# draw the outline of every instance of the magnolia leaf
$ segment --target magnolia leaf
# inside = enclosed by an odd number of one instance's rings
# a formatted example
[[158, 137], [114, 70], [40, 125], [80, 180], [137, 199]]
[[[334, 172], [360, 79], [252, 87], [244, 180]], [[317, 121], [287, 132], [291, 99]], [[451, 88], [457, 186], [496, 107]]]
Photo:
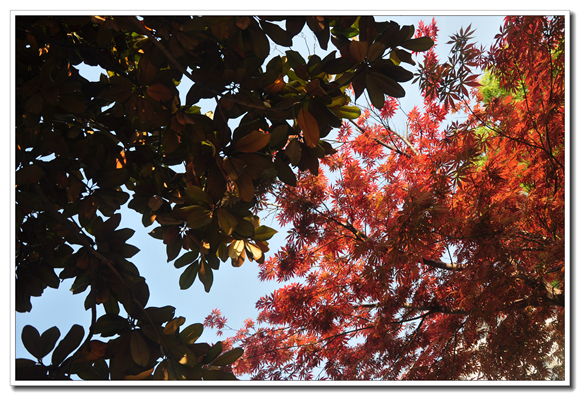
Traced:
[[364, 61], [368, 51], [369, 47], [368, 42], [366, 41], [351, 41], [349, 47], [349, 51], [351, 55], [355, 60], [359, 62], [363, 62]]
[[192, 367], [197, 364], [197, 359], [194, 353], [188, 348], [184, 345], [179, 345], [170, 349], [170, 354], [180, 365]]
[[41, 353], [43, 357], [52, 351], [57, 341], [60, 337], [60, 333], [59, 329], [55, 326], [45, 331], [40, 337], [40, 342], [42, 348]]
[[220, 208], [217, 212], [218, 222], [221, 230], [227, 235], [231, 235], [238, 223], [237, 218], [224, 208]]
[[177, 317], [168, 322], [165, 326], [163, 330], [163, 334], [168, 335], [172, 335], [178, 332], [180, 326], [184, 323], [185, 323], [185, 318], [183, 317]]
[[224, 353], [214, 360], [212, 363], [213, 366], [223, 366], [228, 365], [234, 363], [237, 359], [243, 355], [244, 351], [243, 349], [238, 347]]
[[382, 43], [378, 41], [377, 41], [370, 45], [370, 46], [367, 53], [367, 59], [369, 62], [373, 62], [381, 58], [383, 54], [386, 49], [386, 46]]
[[207, 364], [211, 362], [219, 356], [219, 355], [222, 351], [222, 343], [223, 342], [219, 341], [217, 343], [213, 345], [210, 349], [205, 355], [203, 359], [203, 364]]
[[[405, 91], [402, 86], [392, 79], [381, 74], [370, 72], [367, 76], [367, 81], [369, 81], [376, 87], [386, 94], [392, 97], [396, 98], [405, 97]], [[382, 109], [382, 103], [380, 107], [374, 106]], [[384, 99], [383, 102], [384, 105]]]
[[162, 84], [158, 83], [153, 85], [152, 85], [147, 88], [147, 94], [152, 98], [157, 101], [169, 101], [173, 99], [173, 93], [171, 89]]
[[189, 186], [184, 190], [185, 196], [184, 198], [188, 204], [190, 203], [200, 205], [209, 205], [213, 204], [212, 198], [203, 190], [197, 186]]
[[193, 229], [202, 227], [207, 224], [211, 221], [213, 216], [211, 211], [202, 207], [199, 207], [192, 211], [191, 211], [187, 218], [187, 226]]
[[280, 180], [286, 184], [295, 187], [297, 183], [296, 177], [294, 173], [288, 164], [278, 156], [274, 159], [274, 164], [277, 171], [277, 175]]
[[336, 114], [339, 118], [350, 119], [355, 119], [359, 117], [360, 117], [361, 113], [360, 108], [355, 106], [344, 106], [340, 107], [337, 107], [329, 109]]
[[287, 47], [292, 47], [292, 37], [285, 31], [277, 25], [275, 24], [264, 21], [260, 21], [260, 24], [263, 30], [276, 44]]
[[190, 345], [194, 344], [196, 340], [200, 337], [203, 332], [203, 324], [197, 323], [188, 326], [182, 330], [179, 334], [182, 343], [186, 345]]
[[384, 106], [385, 98], [383, 90], [379, 86], [375, 80], [375, 79], [370, 73], [366, 73], [366, 82], [367, 92], [372, 104], [376, 109], [380, 109]]
[[55, 349], [52, 355], [52, 365], [58, 365], [72, 352], [80, 345], [83, 339], [84, 335], [84, 330], [82, 326], [74, 324], [64, 338], [60, 341], [58, 345]]
[[254, 227], [254, 225], [250, 221], [242, 219], [240, 219], [237, 224], [233, 233], [232, 232], [232, 237], [239, 239], [249, 238], [253, 237], [255, 232]]
[[174, 267], [176, 268], [180, 268], [185, 266], [193, 262], [198, 258], [199, 252], [195, 251], [189, 251], [191, 252], [187, 252], [174, 262]]
[[141, 380], [146, 379], [151, 376], [155, 368], [155, 367], [150, 368], [152, 369], [147, 370], [135, 375], [127, 375], [123, 378], [126, 380]]
[[427, 36], [423, 36], [415, 39], [411, 39], [403, 42], [400, 46], [412, 51], [417, 52], [421, 52], [429, 50], [434, 44], [434, 42], [431, 38]]
[[179, 279], [179, 285], [181, 290], [186, 290], [192, 285], [195, 280], [198, 273], [199, 267], [199, 263], [196, 261], [188, 266], [185, 270], [181, 275]]
[[249, 242], [245, 241], [244, 245], [247, 252], [248, 252], [248, 256], [249, 258], [254, 260], [258, 260], [263, 256], [261, 251], [258, 246], [255, 245]]
[[305, 141], [308, 147], [315, 147], [318, 143], [320, 137], [320, 133], [318, 124], [314, 116], [308, 112], [305, 107], [302, 107], [299, 112], [297, 118], [298, 123], [302, 129]]
[[43, 350], [40, 335], [37, 329], [31, 325], [27, 325], [22, 329], [21, 337], [23, 344], [28, 352], [32, 355], [38, 359], [42, 359], [45, 355], [42, 355]]
[[254, 197], [254, 187], [252, 179], [248, 176], [246, 172], [242, 172], [238, 177], [235, 183], [238, 189], [239, 196], [243, 201], [250, 202]]
[[287, 146], [284, 151], [285, 155], [289, 158], [291, 163], [293, 166], [297, 166], [300, 161], [301, 155], [301, 148], [298, 139], [294, 138], [291, 138]]
[[200, 268], [198, 272], [198, 276], [200, 280], [204, 285], [204, 289], [208, 294], [210, 290], [213, 283], [213, 273], [211, 268], [202, 261], [201, 267]]
[[268, 145], [271, 135], [261, 132], [257, 130], [254, 130], [247, 135], [238, 140], [235, 145], [236, 150], [246, 153], [252, 153], [257, 151]]
[[138, 331], [132, 331], [130, 338], [130, 348], [131, 356], [134, 362], [138, 365], [142, 367], [146, 366], [149, 362], [150, 354], [149, 348], [147, 344], [143, 338]]
[[271, 239], [277, 232], [277, 231], [267, 226], [262, 225], [255, 229], [255, 234], [253, 238], [256, 241], [265, 241]]

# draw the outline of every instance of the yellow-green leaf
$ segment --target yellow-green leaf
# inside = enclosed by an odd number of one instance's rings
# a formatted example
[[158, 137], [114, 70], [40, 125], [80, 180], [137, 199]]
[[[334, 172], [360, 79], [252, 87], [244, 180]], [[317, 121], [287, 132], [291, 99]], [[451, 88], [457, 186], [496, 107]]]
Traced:
[[218, 219], [218, 223], [222, 231], [227, 235], [231, 235], [238, 223], [237, 218], [224, 208], [220, 208], [217, 213]]
[[277, 232], [277, 231], [267, 226], [262, 225], [255, 229], [255, 234], [253, 238], [256, 241], [264, 241], [268, 240], [274, 236]]
[[179, 336], [182, 342], [187, 345], [191, 345], [195, 343], [196, 340], [200, 337], [203, 332], [203, 324], [197, 323], [188, 326], [182, 330], [179, 334]]

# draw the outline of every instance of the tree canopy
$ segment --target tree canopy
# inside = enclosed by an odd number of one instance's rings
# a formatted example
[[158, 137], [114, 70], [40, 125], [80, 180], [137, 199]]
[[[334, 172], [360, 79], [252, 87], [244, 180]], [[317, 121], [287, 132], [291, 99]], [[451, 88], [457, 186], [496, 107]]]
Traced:
[[[356, 121], [344, 122], [337, 137], [341, 143], [335, 155], [323, 158], [319, 173], [300, 172], [295, 186], [277, 185], [278, 221], [291, 227], [284, 248], [261, 264], [261, 278], [288, 282], [258, 302], [258, 320], [250, 320], [227, 342], [245, 348], [245, 355], [234, 364], [234, 373], [247, 373], [254, 379], [409, 380], [440, 380], [483, 379], [487, 380], [564, 379], [565, 269], [565, 94], [564, 17], [507, 17], [493, 45], [488, 51], [471, 43], [473, 32], [469, 27], [451, 37], [452, 48], [448, 59], [441, 63], [432, 48], [424, 56], [417, 78], [426, 101], [406, 114], [406, 128], [392, 124], [395, 113], [403, 111], [391, 97], [382, 106], [373, 102]], [[227, 319], [216, 311], [206, 319], [205, 324], [222, 330]], [[420, 25], [417, 34], [437, 39], [437, 25]], [[485, 70], [486, 76], [479, 84], [475, 67]]]
[[[74, 325], [59, 342], [61, 331], [55, 326], [40, 334], [32, 325], [22, 331], [22, 343], [37, 360], [16, 359], [16, 379], [70, 379], [73, 374], [83, 379], [234, 379], [230, 365], [244, 353], [240, 347], [224, 350], [225, 344], [197, 343], [204, 326], [196, 323], [183, 327], [185, 320], [172, 306], [148, 307], [149, 289], [136, 263], [129, 261], [139, 250], [128, 242], [135, 230], [119, 227], [124, 204], [142, 215], [142, 226], [157, 225], [150, 235], [165, 245], [167, 260], [182, 271], [178, 287], [186, 290], [198, 279], [208, 293], [221, 261], [240, 266], [246, 259], [265, 264], [268, 241], [276, 231], [260, 224], [259, 210], [263, 197], [279, 183], [298, 187], [302, 172], [318, 176], [320, 162], [337, 151], [325, 138], [347, 120], [359, 118], [360, 110], [350, 102], [366, 92], [376, 108], [382, 108], [387, 98], [405, 96], [403, 85], [414, 77], [402, 64], [415, 64], [411, 53], [429, 50], [434, 42], [427, 36], [415, 37], [415, 27], [377, 21], [371, 16], [326, 17], [322, 16], [38, 16], [16, 16], [15, 119], [16, 225], [15, 290], [16, 312], [28, 312], [47, 287], [58, 288], [62, 279], [73, 279], [72, 294], [87, 292], [84, 308], [92, 313], [90, 328]], [[307, 28], [314, 34], [321, 49], [337, 48], [323, 59], [288, 49], [280, 56], [270, 56], [272, 46], [291, 48], [295, 36]], [[107, 72], [97, 81], [88, 81], [78, 71], [82, 65], [99, 66]], [[182, 103], [177, 87], [184, 78], [194, 82]], [[201, 115], [201, 100], [214, 100], [215, 110]], [[97, 305], [103, 305], [105, 314], [97, 318]], [[42, 361], [52, 351], [51, 363]]]

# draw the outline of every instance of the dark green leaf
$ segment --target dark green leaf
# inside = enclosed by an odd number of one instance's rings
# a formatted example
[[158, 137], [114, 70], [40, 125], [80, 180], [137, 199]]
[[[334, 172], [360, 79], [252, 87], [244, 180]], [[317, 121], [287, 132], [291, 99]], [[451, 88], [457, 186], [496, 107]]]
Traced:
[[71, 353], [80, 345], [83, 339], [84, 335], [84, 330], [82, 326], [74, 324], [64, 338], [59, 343], [52, 355], [52, 365], [58, 365]]
[[188, 289], [194, 282], [198, 272], [199, 268], [199, 263], [196, 261], [188, 266], [185, 270], [181, 275], [179, 279], [179, 285], [182, 290]]
[[242, 348], [235, 348], [231, 350], [224, 353], [217, 358], [212, 362], [212, 365], [217, 366], [221, 366], [228, 365], [236, 361], [237, 359], [243, 355], [244, 351]]

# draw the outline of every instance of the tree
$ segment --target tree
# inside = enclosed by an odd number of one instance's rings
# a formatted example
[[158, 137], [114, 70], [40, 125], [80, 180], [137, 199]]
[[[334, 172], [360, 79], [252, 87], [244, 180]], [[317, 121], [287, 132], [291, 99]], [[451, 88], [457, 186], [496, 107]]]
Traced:
[[[261, 265], [261, 279], [276, 279], [287, 284], [258, 301], [259, 317], [249, 321], [228, 341], [245, 349], [245, 356], [234, 364], [234, 372], [251, 374], [254, 379], [293, 379], [374, 380], [483, 379], [491, 380], [564, 379], [565, 230], [564, 193], [565, 118], [564, 81], [564, 17], [507, 17], [494, 45], [487, 52], [469, 42], [474, 31], [463, 29], [451, 38], [452, 49], [448, 60], [441, 64], [432, 48], [426, 53], [417, 77], [425, 97], [424, 108], [415, 107], [408, 113], [405, 133], [390, 125], [399, 103], [390, 97], [381, 107], [373, 103], [356, 122], [344, 123], [337, 137], [342, 144], [336, 154], [325, 158], [319, 175], [300, 173], [296, 187], [278, 186], [279, 222], [291, 226], [285, 247]], [[497, 85], [479, 86], [474, 70], [479, 65]], [[206, 318], [206, 325], [222, 329], [227, 319], [215, 313]], [[420, 24], [418, 33], [436, 39], [437, 27], [434, 21], [429, 25]]]
[[[25, 347], [37, 360], [17, 359], [17, 379], [69, 379], [74, 374], [83, 379], [233, 379], [229, 365], [243, 353], [241, 348], [226, 350], [228, 345], [196, 343], [204, 327], [198, 323], [182, 328], [186, 318], [175, 316], [175, 307], [148, 307], [149, 289], [137, 266], [129, 260], [139, 249], [128, 242], [135, 230], [119, 227], [124, 204], [141, 214], [143, 226], [158, 225], [150, 235], [166, 244], [167, 260], [183, 270], [178, 287], [188, 289], [198, 278], [208, 293], [221, 260], [240, 267], [246, 258], [263, 264], [274, 229], [261, 225], [258, 213], [263, 198], [277, 180], [296, 186], [295, 168], [317, 174], [320, 160], [336, 151], [324, 138], [345, 119], [355, 119], [361, 114], [344, 91], [353, 82], [357, 97], [367, 90], [378, 107], [387, 96], [400, 97], [406, 93], [400, 84], [413, 77], [399, 62], [414, 63], [410, 51], [425, 51], [434, 43], [427, 37], [413, 38], [414, 27], [376, 21], [372, 16], [325, 17], [321, 16], [264, 17], [244, 16], [18, 16], [16, 20], [16, 142], [16, 241], [15, 274], [16, 312], [27, 312], [47, 287], [58, 288], [62, 279], [73, 279], [73, 294], [87, 292], [85, 307], [93, 315], [88, 331], [75, 324], [56, 347], [61, 332], [56, 326], [40, 334], [33, 326], [26, 326], [21, 336]], [[313, 32], [321, 48], [327, 49], [329, 40], [337, 49], [323, 59], [314, 54], [307, 59], [290, 48], [281, 56], [270, 56], [271, 42], [280, 47], [291, 47], [293, 37], [307, 28]], [[99, 66], [106, 71], [97, 83], [88, 81], [78, 72], [82, 65]], [[178, 84], [186, 78], [194, 82], [183, 104], [178, 94]], [[201, 114], [199, 104], [203, 100], [215, 101], [215, 111]], [[97, 318], [97, 305], [104, 307], [105, 314]], [[42, 359], [52, 352], [51, 363], [45, 365]]]

